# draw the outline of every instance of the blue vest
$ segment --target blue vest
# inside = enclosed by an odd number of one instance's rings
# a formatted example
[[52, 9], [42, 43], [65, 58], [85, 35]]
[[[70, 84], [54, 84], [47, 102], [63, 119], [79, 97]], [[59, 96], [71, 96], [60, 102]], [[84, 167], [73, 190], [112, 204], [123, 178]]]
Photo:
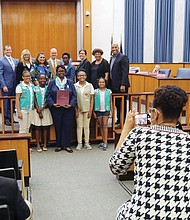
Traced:
[[[42, 94], [39, 84], [38, 86], [34, 86], [34, 91], [36, 96], [36, 100], [40, 108], [44, 107], [42, 105]], [[44, 97], [44, 104], [45, 106], [46, 100], [45, 95]], [[47, 90], [47, 86], [45, 86], [45, 94]]]
[[[21, 83], [17, 86], [20, 86], [22, 90], [22, 92], [20, 98], [20, 109], [23, 110], [27, 110], [34, 109], [33, 93], [31, 94], [30, 89], [29, 87], [22, 83]], [[33, 90], [34, 85], [31, 85], [32, 89], [32, 92]], [[31, 104], [31, 97], [32, 99], [32, 107]]]
[[[94, 94], [94, 111], [100, 111], [100, 89], [95, 89]], [[110, 111], [111, 110], [110, 103], [110, 98], [111, 90], [106, 88], [105, 91], [105, 109], [106, 111]]]

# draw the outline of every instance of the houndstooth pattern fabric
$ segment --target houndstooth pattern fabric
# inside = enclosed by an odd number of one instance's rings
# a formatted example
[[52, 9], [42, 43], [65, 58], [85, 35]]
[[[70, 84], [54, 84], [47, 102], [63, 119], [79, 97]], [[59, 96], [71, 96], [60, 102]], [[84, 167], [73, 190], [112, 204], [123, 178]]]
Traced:
[[122, 220], [126, 219], [131, 220], [150, 220], [148, 219], [157, 220], [190, 220], [190, 136], [187, 134], [179, 130], [161, 126], [154, 126], [150, 128], [142, 127], [138, 127], [132, 130], [126, 138], [121, 147], [110, 159], [110, 169], [115, 174], [126, 174], [128, 169], [134, 161], [135, 165], [134, 176], [134, 191], [130, 201], [126, 202], [118, 209], [117, 216], [117, 220]]

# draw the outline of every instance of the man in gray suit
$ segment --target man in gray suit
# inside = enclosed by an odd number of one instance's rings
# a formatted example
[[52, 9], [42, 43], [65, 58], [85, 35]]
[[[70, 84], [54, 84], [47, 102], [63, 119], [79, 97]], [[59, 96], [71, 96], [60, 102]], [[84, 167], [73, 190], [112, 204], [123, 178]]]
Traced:
[[52, 48], [50, 51], [50, 59], [48, 60], [47, 61], [50, 66], [50, 67], [52, 74], [51, 78], [53, 78], [53, 80], [56, 76], [56, 68], [57, 66], [62, 64], [61, 60], [57, 59], [57, 50], [56, 48]]
[[[16, 80], [16, 67], [18, 63], [18, 60], [11, 57], [12, 51], [12, 49], [10, 45], [6, 45], [4, 48], [4, 54], [5, 56], [1, 59], [0, 60], [0, 88], [3, 96], [15, 96]], [[11, 119], [10, 108], [10, 101], [7, 99], [5, 99], [4, 102], [4, 115], [5, 125], [10, 126], [11, 126], [10, 119]]]

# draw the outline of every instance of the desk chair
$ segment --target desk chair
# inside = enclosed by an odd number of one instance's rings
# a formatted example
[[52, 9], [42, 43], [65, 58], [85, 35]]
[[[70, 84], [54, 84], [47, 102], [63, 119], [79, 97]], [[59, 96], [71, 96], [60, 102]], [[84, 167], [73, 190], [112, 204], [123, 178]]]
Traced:
[[[0, 176], [8, 178], [11, 178], [16, 180], [16, 176], [14, 168], [3, 168], [5, 169], [0, 169]], [[17, 184], [21, 193], [22, 193], [22, 180], [17, 180]]]
[[0, 150], [0, 169], [11, 168], [13, 168], [15, 171], [16, 180], [22, 180], [22, 192], [23, 198], [25, 195], [25, 189], [24, 176], [23, 163], [21, 160], [18, 164], [17, 154], [15, 149], [9, 149], [5, 150]]
[[10, 215], [9, 208], [7, 204], [3, 204], [5, 205], [0, 205], [0, 219], [3, 220], [10, 220]]
[[190, 68], [178, 68], [178, 72], [177, 73], [176, 78], [190, 78]]
[[166, 78], [169, 78], [170, 77], [171, 69], [160, 69], [160, 71], [165, 73]]

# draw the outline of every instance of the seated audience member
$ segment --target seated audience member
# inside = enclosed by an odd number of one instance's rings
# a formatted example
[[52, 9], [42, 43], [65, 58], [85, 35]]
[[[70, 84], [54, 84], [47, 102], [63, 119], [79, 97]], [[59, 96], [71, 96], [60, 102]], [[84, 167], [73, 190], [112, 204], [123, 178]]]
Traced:
[[66, 74], [65, 76], [74, 83], [75, 71], [75, 67], [69, 62], [70, 58], [70, 54], [66, 52], [62, 54], [63, 65], [65, 66], [66, 70]]
[[158, 74], [166, 74], [162, 71], [160, 71], [160, 66], [159, 65], [155, 65], [155, 67], [152, 72]]
[[135, 168], [134, 173], [134, 191], [130, 200], [130, 201], [124, 203], [119, 209], [117, 215], [117, 219], [190, 219], [190, 195], [189, 191], [190, 181], [190, 177], [189, 173], [190, 169], [190, 136], [186, 133], [176, 128], [176, 125], [182, 111], [188, 99], [186, 92], [180, 88], [174, 85], [166, 85], [156, 89], [154, 93], [153, 107], [151, 110], [151, 127], [135, 127], [135, 113], [130, 111], [127, 116], [121, 136], [116, 148], [116, 151], [110, 159], [110, 170], [116, 175], [126, 174], [128, 169], [134, 161]]
[[[10, 219], [13, 220], [26, 220], [24, 219], [30, 220], [32, 217], [32, 204], [28, 201], [23, 199], [23, 198], [19, 190], [16, 180], [9, 178], [1, 177], [0, 175], [0, 205], [7, 204], [9, 208], [10, 214]], [[0, 218], [1, 220], [1, 215]]]

